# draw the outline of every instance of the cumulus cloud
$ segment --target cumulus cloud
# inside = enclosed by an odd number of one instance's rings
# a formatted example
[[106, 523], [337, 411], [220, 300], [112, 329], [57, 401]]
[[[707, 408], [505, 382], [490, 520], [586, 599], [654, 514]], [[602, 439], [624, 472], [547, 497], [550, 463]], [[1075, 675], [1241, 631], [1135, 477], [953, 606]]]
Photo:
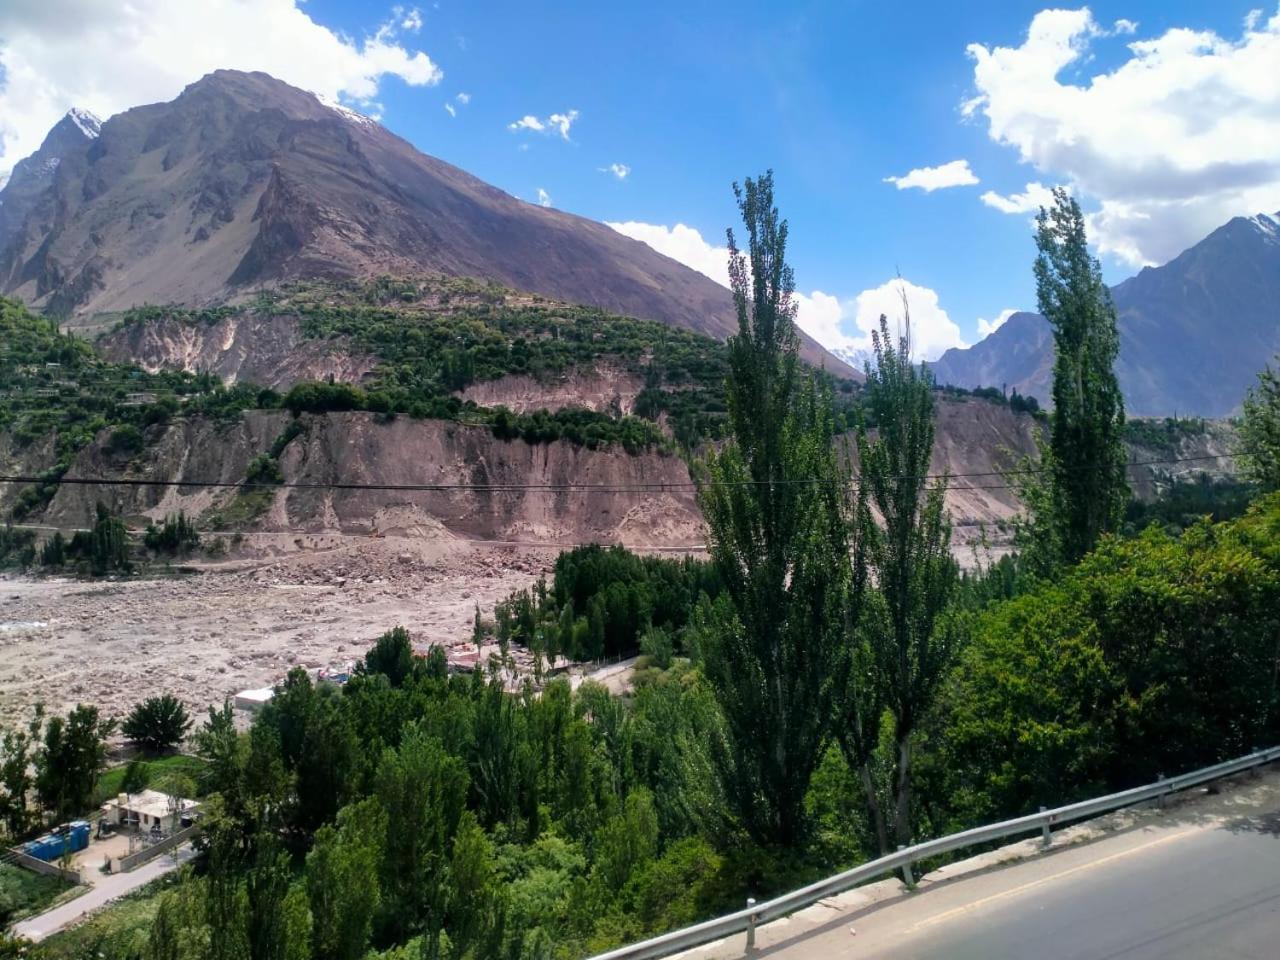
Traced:
[[466, 105], [470, 103], [471, 95], [466, 92], [459, 92], [455, 98], [459, 104]]
[[537, 204], [543, 207], [551, 207], [552, 203], [552, 200], [548, 192], [543, 188], [539, 187], [537, 193]]
[[728, 249], [724, 246], [717, 246], [705, 240], [697, 229], [678, 222], [674, 227], [636, 221], [621, 222], [606, 222], [609, 227], [627, 236], [645, 243], [657, 251], [703, 274], [726, 288], [730, 286], [728, 270]]
[[1044, 10], [1033, 17], [1025, 40], [1017, 48], [970, 44], [977, 95], [962, 107], [968, 115], [985, 119], [991, 139], [1016, 150], [1021, 159], [1043, 173], [1068, 181], [1078, 195], [1097, 202], [1089, 225], [1099, 249], [1135, 266], [1164, 262], [1234, 215], [1276, 210], [1280, 200], [1280, 67], [1280, 11], [1266, 20], [1260, 15], [1248, 17], [1238, 38], [1225, 38], [1212, 31], [1172, 28], [1157, 37], [1127, 41], [1128, 57], [1114, 69], [1077, 81], [1061, 77], [1091, 62], [1091, 48], [1108, 36], [1085, 7], [1077, 10]]
[[1135, 21], [1123, 18], [1120, 18], [1113, 22], [1113, 33], [1120, 35], [1131, 35], [1137, 32], [1139, 24]]
[[176, 3], [169, 0], [132, 0], [127, 4], [110, 4], [95, 0], [6, 0], [0, 4], [0, 176], [19, 159], [33, 152], [54, 123], [73, 106], [106, 117], [135, 105], [172, 99], [188, 84], [217, 68], [260, 70], [333, 101], [344, 101], [369, 110], [384, 77], [394, 76], [411, 85], [436, 85], [443, 73], [424, 51], [412, 49], [396, 38], [408, 15], [384, 23], [371, 35], [357, 40], [315, 22], [299, 0], [204, 0], [200, 3]]
[[893, 184], [900, 190], [916, 188], [929, 192], [939, 189], [978, 184], [979, 180], [970, 168], [967, 160], [959, 159], [934, 167], [925, 167], [911, 170], [906, 175], [885, 177], [883, 182]]
[[989, 336], [1002, 326], [1017, 311], [1012, 308], [1008, 308], [1001, 311], [994, 320], [987, 320], [983, 318], [978, 318], [977, 323], [977, 331], [983, 337]]
[[1051, 189], [1038, 182], [1027, 183], [1024, 192], [1007, 195], [1002, 195], [992, 191], [985, 192], [979, 197], [983, 203], [1007, 214], [1036, 213], [1042, 207], [1052, 206], [1053, 198]]
[[445, 102], [444, 109], [449, 113], [451, 117], [456, 117], [457, 113], [456, 109], [452, 103]]
[[544, 119], [530, 114], [508, 124], [508, 129], [514, 131], [528, 131], [548, 134], [557, 132], [562, 139], [569, 140], [570, 127], [579, 118], [579, 113], [575, 108], [562, 113], [554, 113]]
[[620, 163], [613, 163], [608, 166], [599, 168], [600, 172], [604, 172], [612, 174], [617, 180], [624, 180], [632, 170], [628, 165]]
[[[881, 312], [897, 323], [902, 319], [902, 293], [906, 293], [911, 316], [913, 349], [917, 360], [933, 360], [949, 347], [966, 345], [958, 328], [940, 305], [937, 292], [905, 280], [894, 279], [847, 299], [819, 290], [796, 293], [796, 321], [799, 327], [828, 349], [857, 364], [871, 349], [871, 330], [877, 329]], [[635, 221], [607, 223], [614, 229], [699, 272], [727, 288], [729, 284], [727, 247], [708, 243], [697, 229], [680, 223], [672, 227]]]

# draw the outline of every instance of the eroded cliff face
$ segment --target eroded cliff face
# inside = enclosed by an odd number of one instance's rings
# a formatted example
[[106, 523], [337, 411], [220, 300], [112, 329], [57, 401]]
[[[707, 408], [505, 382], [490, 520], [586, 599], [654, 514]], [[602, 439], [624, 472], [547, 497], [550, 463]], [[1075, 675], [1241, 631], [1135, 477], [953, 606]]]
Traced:
[[[283, 451], [279, 463], [288, 482], [302, 484], [439, 485], [445, 489], [423, 491], [286, 487], [272, 493], [252, 528], [265, 531], [312, 533], [334, 532], [565, 543], [592, 541], [620, 542], [637, 547], [702, 542], [701, 518], [689, 482], [688, 468], [680, 458], [655, 452], [632, 457], [620, 448], [592, 450], [563, 441], [539, 445], [496, 439], [487, 428], [403, 417], [385, 422], [366, 412], [304, 416], [305, 429]], [[69, 476], [127, 476], [151, 479], [240, 483], [253, 456], [269, 450], [290, 416], [281, 412], [255, 412], [226, 427], [205, 420], [173, 421], [143, 457], [123, 464], [108, 454], [104, 437], [78, 455]], [[61, 487], [45, 513], [45, 522], [71, 527], [87, 523], [98, 498], [138, 521], [181, 509], [209, 523], [227, 515], [240, 491], [232, 488], [67, 486]], [[568, 484], [613, 488], [669, 484], [680, 487], [669, 491], [559, 490]], [[458, 486], [522, 487], [524, 489], [446, 489]]]
[[194, 323], [168, 316], [142, 323], [126, 324], [100, 338], [97, 345], [107, 359], [123, 363], [135, 363], [150, 372], [168, 369], [213, 373], [229, 383], [244, 381], [284, 391], [299, 381], [332, 379], [342, 382], [360, 383], [375, 369], [376, 359], [359, 351], [343, 338], [315, 339], [304, 337], [297, 318], [289, 315], [262, 315], [247, 311], [222, 318], [212, 323]]
[[[544, 444], [497, 440], [489, 429], [436, 420], [389, 419], [361, 412], [303, 416], [303, 430], [286, 445], [278, 461], [289, 486], [264, 494], [248, 512], [239, 488], [252, 457], [269, 450], [292, 418], [284, 411], [255, 411], [230, 424], [184, 417], [150, 430], [146, 453], [126, 461], [109, 453], [107, 431], [77, 456], [68, 477], [128, 477], [193, 483], [214, 482], [228, 486], [138, 487], [71, 485], [60, 487], [40, 521], [70, 528], [87, 524], [99, 499], [139, 523], [182, 509], [209, 530], [231, 522], [257, 531], [314, 535], [333, 533], [507, 541], [562, 546], [591, 541], [623, 543], [633, 547], [697, 547], [705, 542], [705, 530], [684, 460], [654, 451], [632, 456], [620, 448], [593, 450], [564, 441]], [[931, 473], [952, 476], [946, 506], [955, 526], [958, 551], [982, 536], [1000, 543], [1020, 506], [1000, 471], [1035, 451], [1036, 420], [980, 399], [940, 401]], [[1231, 460], [1194, 460], [1182, 464], [1145, 466], [1130, 472], [1136, 494], [1149, 499], [1174, 475], [1228, 475]], [[1188, 438], [1173, 451], [1131, 447], [1130, 461], [1209, 456], [1231, 451], [1234, 434], [1228, 424], [1210, 424], [1203, 436]], [[38, 473], [54, 453], [39, 445], [15, 452], [0, 435], [0, 453], [5, 463]], [[431, 486], [425, 490], [373, 489], [379, 487]]]

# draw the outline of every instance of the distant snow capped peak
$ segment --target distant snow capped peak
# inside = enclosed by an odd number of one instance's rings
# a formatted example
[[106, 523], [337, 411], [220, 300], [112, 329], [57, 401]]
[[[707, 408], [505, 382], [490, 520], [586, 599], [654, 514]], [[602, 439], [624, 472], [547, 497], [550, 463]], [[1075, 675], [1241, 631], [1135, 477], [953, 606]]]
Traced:
[[95, 115], [89, 111], [78, 108], [73, 108], [66, 113], [66, 118], [71, 120], [88, 139], [95, 139], [99, 134], [103, 122]]
[[316, 94], [316, 98], [323, 105], [349, 121], [361, 125], [376, 125], [376, 120], [324, 96]]
[[1270, 243], [1280, 243], [1280, 212], [1274, 217], [1263, 214], [1258, 214], [1248, 219], [1263, 235], [1264, 241]]
[[828, 348], [832, 354], [852, 367], [857, 371], [862, 371], [867, 364], [874, 364], [874, 355], [870, 350], [863, 348], [837, 346]]

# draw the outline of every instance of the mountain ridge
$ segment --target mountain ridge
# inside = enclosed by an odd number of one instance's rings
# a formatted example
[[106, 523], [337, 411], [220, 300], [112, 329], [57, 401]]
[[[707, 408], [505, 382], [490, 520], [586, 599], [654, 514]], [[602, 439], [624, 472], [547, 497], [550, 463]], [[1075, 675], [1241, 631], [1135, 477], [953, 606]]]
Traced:
[[[1117, 311], [1121, 350], [1116, 367], [1128, 413], [1137, 416], [1195, 415], [1217, 417], [1234, 415], [1259, 369], [1280, 351], [1280, 215], [1237, 216], [1163, 266], [1146, 268], [1111, 288]], [[931, 367], [938, 382], [972, 389], [979, 386], [1003, 386], [1050, 403], [1054, 345], [1049, 326], [1038, 313], [1021, 312], [1013, 314], [1002, 326], [971, 348], [947, 350]]]
[[[421, 152], [380, 124], [261, 73], [217, 71], [193, 83], [171, 102], [132, 108], [105, 121], [97, 137], [69, 153], [20, 225], [0, 234], [0, 290], [75, 323], [94, 313], [116, 311], [149, 302], [202, 306], [249, 295], [256, 288], [295, 279], [437, 274], [493, 280], [513, 288], [724, 337], [737, 331], [731, 292], [695, 271], [596, 221], [519, 200], [462, 170]], [[849, 375], [843, 364], [806, 336], [802, 353], [809, 362]]]

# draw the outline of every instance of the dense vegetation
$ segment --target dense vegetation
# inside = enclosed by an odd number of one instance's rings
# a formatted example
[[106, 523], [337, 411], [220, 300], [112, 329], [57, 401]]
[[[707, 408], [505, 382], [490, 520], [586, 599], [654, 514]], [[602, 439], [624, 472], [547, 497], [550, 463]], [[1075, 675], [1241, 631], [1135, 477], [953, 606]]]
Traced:
[[[595, 308], [562, 303], [465, 278], [437, 277], [402, 279], [385, 277], [370, 281], [305, 281], [263, 295], [246, 307], [197, 310], [148, 307], [127, 312], [122, 323], [143, 323], [166, 317], [189, 323], [214, 323], [239, 310], [298, 317], [305, 336], [322, 339], [341, 338], [350, 349], [379, 358], [372, 380], [361, 389], [347, 385], [306, 384], [285, 404], [292, 409], [326, 410], [363, 409], [488, 424], [500, 438], [544, 442], [562, 437], [590, 447], [619, 442], [632, 450], [661, 442], [663, 436], [654, 425], [662, 418], [678, 445], [687, 449], [722, 435], [725, 411], [722, 384], [727, 370], [725, 345], [701, 334], [656, 322], [624, 317]], [[631, 374], [643, 382], [631, 417], [618, 408], [597, 413], [578, 409], [522, 415], [461, 400], [456, 393], [475, 383], [519, 374], [549, 384], [592, 368]], [[841, 399], [837, 413], [845, 427], [853, 424], [853, 381], [832, 381]]]
[[[695, 650], [700, 608], [704, 616], [722, 588], [716, 571], [703, 562], [690, 558], [679, 560], [633, 554], [623, 548], [588, 545], [561, 553], [556, 561], [550, 586], [541, 580], [532, 590], [520, 590], [496, 606], [493, 629], [499, 644], [520, 643], [551, 664], [560, 656], [575, 660], [595, 660], [633, 654], [641, 649], [668, 665], [672, 654], [691, 655]], [[480, 639], [487, 635], [484, 623], [479, 625]]]
[[103, 361], [85, 341], [61, 332], [56, 324], [31, 312], [18, 302], [0, 296], [0, 430], [17, 450], [41, 443], [50, 444], [51, 465], [43, 475], [44, 482], [26, 487], [10, 507], [16, 521], [44, 507], [56, 491], [55, 481], [66, 472], [76, 452], [108, 428], [108, 452], [123, 466], [142, 450], [147, 438], [179, 412], [225, 419], [236, 417], [241, 411], [270, 403], [274, 395], [243, 386], [225, 388], [216, 377], [168, 371], [152, 374], [133, 366]]

